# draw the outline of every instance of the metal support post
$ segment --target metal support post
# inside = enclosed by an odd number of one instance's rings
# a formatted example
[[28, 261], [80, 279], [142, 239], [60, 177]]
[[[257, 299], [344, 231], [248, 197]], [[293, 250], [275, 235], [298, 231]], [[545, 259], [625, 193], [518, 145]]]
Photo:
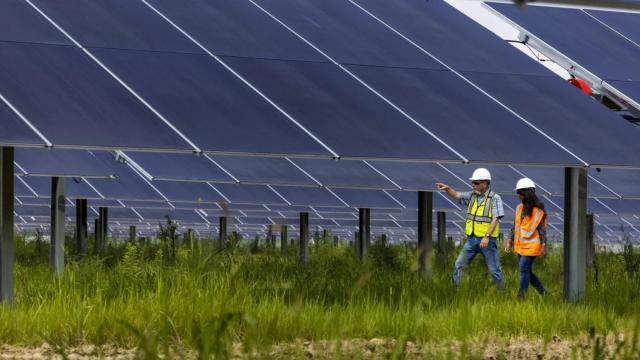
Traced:
[[586, 225], [587, 170], [582, 168], [565, 168], [565, 195], [564, 202], [565, 206], [564, 215], [564, 292], [566, 301], [575, 301], [583, 299], [585, 295], [586, 285], [586, 254], [587, 248]]
[[280, 245], [281, 249], [281, 253], [285, 253], [287, 247], [288, 229], [287, 225], [281, 225], [280, 238], [281, 236]]
[[65, 206], [66, 202], [65, 195], [65, 177], [51, 177], [51, 209], [50, 241], [50, 264], [53, 272], [60, 275], [64, 270], [64, 254], [65, 232]]
[[223, 250], [225, 246], [227, 237], [227, 217], [222, 215], [219, 219], [219, 229], [218, 244], [218, 248], [219, 250]]
[[76, 208], [75, 206], [76, 214], [76, 252], [80, 255], [86, 255], [87, 241], [86, 237], [87, 235], [87, 199], [76, 199]]
[[14, 295], [14, 281], [13, 277], [14, 265], [14, 253], [15, 249], [14, 238], [14, 149], [10, 147], [0, 147], [0, 225], [1, 229], [0, 234], [0, 300], [4, 303], [12, 303]]
[[100, 235], [101, 229], [100, 222], [100, 218], [98, 215], [98, 218], [94, 219], [94, 253], [97, 254], [100, 252], [101, 234]]
[[99, 251], [101, 254], [105, 247], [108, 240], [108, 207], [99, 207], [99, 219], [100, 234]]
[[129, 228], [129, 242], [133, 244], [135, 243], [136, 239], [136, 226], [131, 225]]
[[370, 208], [359, 208], [359, 226], [357, 244], [358, 242], [358, 256], [361, 261], [366, 257], [367, 251], [370, 246], [370, 239], [371, 235], [370, 230]]
[[309, 237], [309, 216], [308, 212], [301, 212], [300, 217], [299, 232], [300, 230], [299, 239], [300, 245], [299, 252], [299, 256], [300, 262], [304, 264], [308, 263], [309, 259], [308, 247]]
[[432, 275], [431, 255], [433, 246], [433, 212], [433, 193], [426, 191], [418, 191], [418, 198], [418, 268], [419, 274], [428, 279], [430, 279]]
[[594, 214], [586, 214], [586, 236], [587, 240], [586, 255], [586, 266], [590, 268], [594, 266], [595, 260], [595, 242]]
[[446, 261], [447, 255], [447, 249], [446, 226], [446, 213], [442, 211], [437, 211], [437, 243], [438, 257], [438, 261], [442, 263]]

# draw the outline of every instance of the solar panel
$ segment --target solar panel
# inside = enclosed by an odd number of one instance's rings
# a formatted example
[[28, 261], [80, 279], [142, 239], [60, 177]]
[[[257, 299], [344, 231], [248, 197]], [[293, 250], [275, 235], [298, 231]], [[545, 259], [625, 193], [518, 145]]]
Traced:
[[124, 155], [133, 161], [135, 165], [138, 165], [155, 180], [178, 180], [201, 181], [226, 182], [234, 182], [234, 180], [226, 173], [204, 156], [199, 156], [192, 154], [149, 153], [141, 152], [128, 152]]
[[49, 149], [17, 148], [15, 152], [16, 173], [23, 175], [42, 176], [79, 177], [101, 177], [108, 178], [114, 176], [113, 170], [97, 160], [91, 152], [79, 150]]
[[366, 208], [402, 208], [403, 206], [386, 193], [380, 190], [360, 189], [339, 189], [335, 188], [331, 190], [351, 207]]
[[438, 0], [421, 1], [405, 0], [388, 1], [384, 0], [354, 0], [354, 2], [369, 12], [454, 69], [459, 70], [498, 73], [546, 75], [550, 73], [542, 66], [530, 60], [527, 56], [516, 51], [477, 23], [473, 21], [445, 2]]
[[325, 186], [332, 187], [358, 187], [382, 189], [398, 189], [395, 185], [378, 172], [361, 161], [340, 161], [324, 160], [302, 159], [291, 160], [312, 177]]
[[179, 150], [190, 150], [191, 148], [154, 114], [131, 95], [110, 76], [96, 65], [81, 50], [74, 47], [0, 42], [0, 92], [40, 131], [56, 146], [91, 147], [152, 148]]
[[96, 158], [103, 163], [111, 167], [114, 171], [116, 178], [112, 180], [100, 179], [93, 179], [87, 180], [101, 195], [108, 199], [129, 200], [138, 200], [161, 201], [165, 200], [162, 196], [155, 191], [144, 179], [133, 171], [128, 165], [114, 161], [114, 157], [110, 154], [106, 153], [96, 153]]
[[234, 152], [309, 155], [329, 157], [327, 152], [302, 130], [222, 66], [206, 55], [130, 51], [107, 49], [94, 49], [94, 53], [135, 90], [204, 151], [234, 153]]
[[314, 181], [298, 169], [286, 159], [276, 158], [254, 157], [226, 156], [212, 156], [212, 159], [229, 172], [238, 180], [242, 183], [267, 184], [278, 185], [295, 185], [318, 186]]
[[[634, 149], [638, 149], [637, 127], [621, 118], [597, 102], [587, 97], [570, 85], [556, 78], [535, 76], [511, 75], [476, 73], [465, 73], [469, 78], [509, 107], [531, 121], [536, 127], [548, 134], [587, 163], [593, 165], [605, 164], [610, 165], [638, 165], [638, 159], [634, 154]], [[546, 163], [546, 155], [541, 155], [539, 163]]]
[[622, 37], [580, 9], [532, 6], [523, 11], [517, 7], [512, 5], [492, 3], [490, 6], [547, 43], [601, 78], [611, 80], [635, 81], [640, 80], [640, 48]]
[[20, 0], [5, 0], [0, 3], [0, 41], [23, 42], [27, 42], [62, 45], [71, 45], [72, 44], [65, 36], [56, 30], [54, 26], [45, 21], [37, 12], [24, 1]]
[[285, 198], [286, 198], [290, 205], [298, 206], [300, 205], [324, 207], [337, 207], [348, 206], [342, 202], [328, 190], [325, 188], [307, 188], [283, 186], [273, 186], [274, 189]]
[[150, 0], [149, 3], [212, 52], [217, 55], [225, 55], [243, 57], [268, 58], [310, 61], [322, 61], [322, 57], [310, 47], [299, 41], [290, 33], [267, 17], [247, 1], [227, 0], [212, 1], [194, 0], [181, 1], [177, 3], [171, 0]]
[[443, 66], [426, 55], [418, 52], [408, 43], [400, 41], [397, 35], [390, 31], [356, 7], [343, 0], [309, 1], [286, 2], [275, 0], [261, 0], [255, 2], [269, 13], [273, 15], [342, 64], [353, 64], [398, 67], [425, 68], [443, 70]]
[[457, 156], [397, 111], [334, 65], [314, 62], [297, 62], [273, 60], [238, 58], [225, 58], [225, 61], [256, 86], [342, 157], [363, 157], [421, 159], [437, 159], [460, 160]]
[[[76, 198], [99, 199], [100, 195], [93, 190], [86, 182], [76, 178], [66, 180], [65, 185], [65, 196], [69, 198]], [[51, 179], [46, 177], [23, 177], [23, 179], [29, 186], [32, 189], [41, 197], [51, 197]], [[110, 180], [102, 180], [106, 182]]]
[[225, 199], [209, 185], [205, 183], [191, 182], [165, 181], [154, 181], [153, 184], [169, 201], [176, 201], [200, 203], [212, 203], [225, 202]]
[[232, 204], [236, 203], [245, 204], [286, 204], [286, 201], [279, 196], [267, 186], [259, 185], [243, 185], [221, 184], [215, 184], [214, 187]]
[[594, 17], [630, 40], [639, 44], [640, 44], [640, 16], [636, 13], [606, 11], [590, 10], [583, 10], [588, 14]]
[[73, 37], [77, 41], [86, 47], [91, 47], [181, 52], [202, 53], [201, 50], [162, 19], [154, 14], [152, 10], [139, 1], [123, 0], [95, 1], [73, 0], [58, 1], [36, 0], [32, 2], [44, 12]]
[[7, 105], [4, 101], [0, 99], [0, 124], [3, 129], [11, 129], [11, 131], [3, 131], [0, 135], [0, 143], [4, 145], [12, 145], [25, 144], [38, 145], [42, 146], [46, 145], [45, 141], [41, 138], [12, 110]]

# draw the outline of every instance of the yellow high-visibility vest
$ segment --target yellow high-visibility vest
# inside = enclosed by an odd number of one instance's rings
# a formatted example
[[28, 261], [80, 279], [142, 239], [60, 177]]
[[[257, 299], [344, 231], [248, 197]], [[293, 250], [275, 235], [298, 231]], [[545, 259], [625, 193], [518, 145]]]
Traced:
[[[493, 191], [487, 191], [482, 199], [480, 199], [479, 195], [473, 192], [469, 201], [466, 217], [466, 227], [465, 231], [466, 235], [470, 236], [472, 235], [481, 238], [485, 236], [493, 219], [492, 206], [495, 194]], [[497, 237], [499, 233], [499, 222], [491, 233], [491, 237]]]

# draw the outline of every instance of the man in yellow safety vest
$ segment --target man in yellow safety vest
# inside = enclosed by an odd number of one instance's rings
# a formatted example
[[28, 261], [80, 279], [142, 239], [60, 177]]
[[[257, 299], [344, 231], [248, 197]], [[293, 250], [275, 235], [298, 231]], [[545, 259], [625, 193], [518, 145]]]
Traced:
[[482, 254], [494, 282], [500, 289], [504, 288], [504, 280], [500, 262], [497, 244], [500, 220], [504, 215], [503, 205], [500, 196], [490, 189], [491, 176], [489, 171], [484, 168], [477, 168], [471, 178], [473, 191], [459, 192], [444, 183], [436, 183], [437, 188], [446, 192], [448, 196], [457, 200], [462, 204], [467, 206], [465, 232], [467, 240], [455, 263], [455, 267], [452, 276], [453, 282], [458, 286], [464, 271], [478, 253]]

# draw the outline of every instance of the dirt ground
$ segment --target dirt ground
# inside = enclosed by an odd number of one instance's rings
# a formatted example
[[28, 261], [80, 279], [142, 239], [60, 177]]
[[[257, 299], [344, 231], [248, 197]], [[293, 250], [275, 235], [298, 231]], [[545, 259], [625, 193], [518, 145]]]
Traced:
[[[580, 359], [611, 359], [620, 358], [629, 353], [631, 348], [628, 340], [622, 335], [609, 335], [604, 338], [585, 336], [569, 341], [556, 336], [547, 341], [522, 337], [496, 340], [476, 339], [463, 342], [458, 340], [420, 343], [379, 338], [367, 339], [354, 339], [338, 341], [311, 341], [297, 340], [293, 342], [280, 344], [258, 351], [244, 351], [242, 344], [234, 344], [229, 357], [236, 359], [360, 359], [426, 359], [439, 358], [456, 359], [460, 358], [495, 359], [568, 359], [574, 357]], [[6, 345], [0, 346], [0, 359], [125, 359], [150, 358], [135, 348], [121, 348], [107, 345], [99, 347], [91, 345], [85, 345], [63, 349], [45, 343], [38, 347], [25, 347]], [[197, 352], [190, 350], [175, 350], [169, 355], [162, 358], [191, 359], [197, 358]], [[640, 350], [636, 350], [630, 359], [640, 359]]]

